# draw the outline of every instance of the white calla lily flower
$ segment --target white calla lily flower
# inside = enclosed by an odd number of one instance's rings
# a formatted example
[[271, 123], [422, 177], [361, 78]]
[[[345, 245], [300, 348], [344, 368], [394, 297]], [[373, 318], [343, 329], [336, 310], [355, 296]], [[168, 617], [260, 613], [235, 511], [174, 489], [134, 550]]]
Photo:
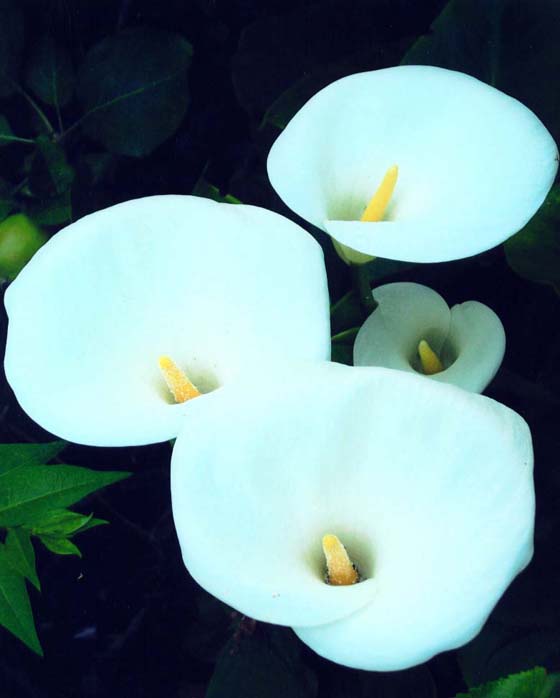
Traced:
[[450, 307], [436, 291], [424, 285], [408, 282], [398, 282], [377, 287], [372, 293], [379, 306], [366, 320], [357, 334], [354, 346], [354, 366], [379, 366], [429, 375], [434, 380], [449, 383], [474, 392], [482, 392], [494, 377], [502, 362], [505, 350], [505, 331], [499, 318], [488, 306], [476, 301], [469, 301]]
[[[407, 373], [380, 368], [352, 368], [332, 363], [317, 363], [311, 366], [281, 367], [265, 383], [244, 382], [242, 392], [231, 384], [200, 403], [179, 435], [173, 452], [171, 485], [174, 518], [186, 568], [206, 590], [241, 612], [259, 620], [293, 627], [302, 640], [322, 656], [347, 666], [369, 670], [395, 670], [413, 666], [444, 650], [455, 648], [474, 638], [509, 583], [531, 560], [534, 516], [531, 437], [526, 423], [515, 412], [485, 397]], [[360, 581], [351, 572], [355, 564]]]
[[298, 215], [330, 234], [342, 249], [351, 248], [346, 260], [363, 261], [365, 255], [415, 262], [440, 262], [474, 255], [496, 246], [524, 226], [543, 202], [555, 178], [559, 156], [553, 138], [535, 114], [518, 101], [466, 74], [429, 66], [400, 66], [344, 77], [320, 91], [305, 104], [274, 143], [267, 160], [270, 182], [281, 198]]
[[175, 404], [170, 389], [178, 402], [220, 386], [243, 372], [265, 372], [273, 358], [328, 359], [330, 350], [328, 296], [323, 258], [319, 245], [303, 229], [279, 215], [254, 206], [221, 204], [191, 196], [156, 196], [127, 202], [92, 214], [60, 231], [40, 250], [7, 291], [5, 301], [10, 320], [5, 361], [6, 376], [22, 408], [45, 429], [71, 441], [92, 445], [112, 446], [149, 444], [175, 437], [189, 403]]

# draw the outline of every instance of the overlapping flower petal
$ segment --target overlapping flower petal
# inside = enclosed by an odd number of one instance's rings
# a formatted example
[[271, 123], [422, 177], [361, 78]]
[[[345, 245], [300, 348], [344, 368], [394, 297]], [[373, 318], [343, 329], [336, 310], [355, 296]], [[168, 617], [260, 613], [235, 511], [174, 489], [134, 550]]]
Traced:
[[159, 356], [169, 355], [204, 393], [245, 372], [263, 371], [274, 358], [326, 359], [330, 352], [327, 285], [321, 248], [307, 233], [283, 217], [258, 207], [221, 204], [191, 196], [159, 196], [130, 201], [92, 214], [67, 227], [44, 246], [6, 292], [6, 305], [10, 321], [5, 363], [6, 375], [23, 409], [44, 428], [68, 440], [93, 445], [129, 445], [156, 442], [174, 437], [190, 404], [173, 405], [157, 365]]
[[[477, 633], [506, 587], [531, 558], [534, 512], [531, 439], [527, 425], [515, 412], [485, 397], [407, 373], [380, 368], [352, 368], [329, 363], [277, 368], [267, 380], [229, 384], [200, 403], [177, 440], [172, 459], [172, 496], [174, 517], [185, 563], [194, 578], [211, 593], [243, 613], [260, 620], [293, 626], [302, 640], [323, 656], [345, 665], [368, 670], [395, 670], [418, 664], [437, 653], [464, 644]], [[365, 580], [352, 586], [336, 587], [325, 584], [321, 537], [332, 532], [341, 539]]]

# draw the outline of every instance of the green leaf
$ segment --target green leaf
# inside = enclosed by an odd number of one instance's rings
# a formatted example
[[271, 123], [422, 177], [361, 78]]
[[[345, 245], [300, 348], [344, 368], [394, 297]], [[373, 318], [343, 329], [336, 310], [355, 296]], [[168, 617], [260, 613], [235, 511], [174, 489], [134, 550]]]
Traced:
[[75, 176], [74, 170], [67, 162], [65, 153], [61, 145], [45, 135], [41, 135], [36, 139], [37, 151], [31, 167], [30, 180], [30, 187], [38, 196], [53, 196], [62, 194], [70, 188]]
[[44, 534], [54, 536], [64, 536], [73, 534], [79, 531], [91, 521], [93, 514], [85, 515], [65, 509], [53, 509], [48, 511], [38, 520], [34, 522], [31, 528], [31, 534], [40, 536]]
[[24, 19], [21, 4], [16, 0], [0, 0], [0, 97], [7, 97], [14, 92], [20, 66], [24, 40]]
[[128, 477], [130, 473], [106, 471], [96, 471], [85, 468], [66, 465], [55, 465], [49, 466], [36, 465], [15, 468], [3, 474], [0, 491], [0, 526], [15, 526], [35, 522], [49, 510], [70, 506], [92, 492]]
[[420, 38], [405, 55], [402, 63], [433, 65], [466, 72], [517, 98], [532, 109], [552, 132], [557, 141], [560, 134], [560, 110], [555, 90], [551, 88], [551, 77], [560, 73], [560, 55], [557, 44], [560, 33], [560, 4], [554, 1], [514, 0], [451, 0], [433, 24], [429, 34]]
[[86, 522], [76, 531], [72, 535], [79, 534], [77, 533], [82, 533], [93, 528], [103, 525], [108, 525], [110, 521], [93, 517]]
[[536, 666], [557, 666], [560, 661], [560, 629], [523, 629], [505, 626], [490, 619], [479, 635], [458, 651], [457, 658], [467, 685], [474, 686], [498, 679], [507, 675], [529, 670]]
[[283, 698], [315, 698], [317, 689], [315, 678], [300, 660], [299, 653], [299, 643], [291, 631], [279, 628], [259, 626], [255, 628], [239, 628], [221, 654], [206, 693], [206, 698]]
[[505, 243], [504, 247], [508, 263], [513, 270], [522, 277], [532, 281], [550, 284], [560, 292], [560, 186], [555, 186], [549, 194], [545, 202], [537, 213], [525, 227]]
[[71, 195], [70, 189], [63, 193], [54, 197], [35, 202], [26, 209], [28, 214], [38, 225], [47, 226], [57, 226], [69, 222], [72, 216]]
[[470, 690], [469, 693], [460, 693], [455, 698], [550, 698], [554, 689], [558, 684], [558, 676], [548, 675], [544, 668], [537, 667], [532, 670], [512, 675]]
[[12, 188], [7, 181], [0, 178], [0, 222], [4, 220], [9, 214], [13, 209], [15, 205], [12, 194]]
[[32, 611], [25, 582], [25, 578], [12, 568], [5, 550], [5, 546], [0, 544], [0, 624], [16, 636], [32, 650], [42, 656], [43, 654], [36, 632]]
[[29, 532], [20, 527], [8, 529], [4, 550], [8, 560], [13, 569], [32, 583], [36, 589], [40, 591], [40, 583], [37, 575], [35, 561], [35, 552], [31, 541]]
[[154, 29], [136, 28], [105, 39], [90, 50], [78, 73], [78, 96], [86, 111], [83, 127], [87, 134], [112, 152], [139, 157], [147, 155], [176, 131], [184, 117], [188, 104], [187, 72], [191, 61], [192, 47], [182, 36]]
[[80, 551], [74, 543], [66, 538], [53, 536], [41, 535], [39, 538], [45, 547], [51, 552], [60, 555], [74, 555], [81, 558], [82, 556]]
[[58, 455], [66, 446], [67, 442], [60, 440], [51, 442], [39, 444], [16, 443], [6, 444], [0, 444], [0, 477], [5, 473], [14, 468], [25, 466], [30, 466], [47, 463]]
[[26, 74], [26, 83], [36, 96], [44, 102], [57, 108], [65, 106], [72, 97], [74, 85], [74, 73], [70, 56], [66, 50], [56, 44], [50, 35], [43, 35], [37, 42], [28, 64]]

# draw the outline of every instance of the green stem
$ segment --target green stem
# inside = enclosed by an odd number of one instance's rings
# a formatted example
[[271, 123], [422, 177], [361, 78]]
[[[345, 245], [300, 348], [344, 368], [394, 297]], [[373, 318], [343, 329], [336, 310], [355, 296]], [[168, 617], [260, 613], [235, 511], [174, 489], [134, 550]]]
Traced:
[[377, 303], [374, 298], [371, 289], [367, 264], [360, 265], [350, 264], [353, 286], [366, 320], [377, 307]]
[[0, 134], [0, 141], [13, 142], [17, 142], [29, 144], [34, 144], [35, 142], [31, 139], [24, 138], [10, 135], [2, 134]]

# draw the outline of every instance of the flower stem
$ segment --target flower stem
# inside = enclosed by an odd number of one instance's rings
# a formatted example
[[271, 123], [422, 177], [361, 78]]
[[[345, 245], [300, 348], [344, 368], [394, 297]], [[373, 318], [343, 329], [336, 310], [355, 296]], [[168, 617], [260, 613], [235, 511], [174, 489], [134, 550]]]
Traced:
[[374, 298], [371, 289], [367, 265], [359, 265], [351, 264], [350, 266], [354, 290], [358, 298], [365, 320], [377, 307], [377, 303]]

